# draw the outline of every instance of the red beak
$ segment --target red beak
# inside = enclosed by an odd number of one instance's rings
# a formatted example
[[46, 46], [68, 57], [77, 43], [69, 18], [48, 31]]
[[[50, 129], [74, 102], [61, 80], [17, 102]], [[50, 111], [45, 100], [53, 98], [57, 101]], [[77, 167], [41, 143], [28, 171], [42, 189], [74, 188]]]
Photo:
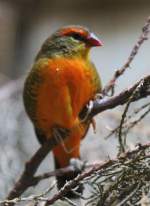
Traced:
[[87, 38], [87, 42], [89, 46], [94, 47], [98, 46], [102, 46], [103, 44], [94, 33], [90, 33], [90, 34]]

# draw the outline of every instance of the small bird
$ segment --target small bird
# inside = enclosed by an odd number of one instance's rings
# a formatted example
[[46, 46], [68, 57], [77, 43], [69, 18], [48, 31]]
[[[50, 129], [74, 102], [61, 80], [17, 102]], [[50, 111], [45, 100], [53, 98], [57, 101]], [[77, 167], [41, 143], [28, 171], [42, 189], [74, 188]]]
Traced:
[[[62, 168], [68, 166], [71, 158], [80, 158], [80, 143], [84, 136], [85, 136], [91, 122], [92, 121], [86, 120], [85, 112], [87, 109], [87, 105], [89, 101], [94, 99], [96, 94], [97, 93], [101, 92], [101, 82], [97, 71], [90, 59], [89, 52], [92, 47], [101, 46], [102, 42], [92, 33], [86, 28], [79, 26], [66, 26], [58, 30], [45, 41], [35, 59], [33, 66], [26, 79], [24, 87], [23, 98], [26, 111], [33, 124], [37, 138], [41, 144], [45, 143], [49, 138], [55, 138], [61, 143], [53, 148], [53, 152], [56, 168]], [[71, 176], [56, 177], [58, 181], [57, 185], [59, 190], [65, 183], [65, 182], [75, 177], [77, 173], [75, 175]], [[63, 136], [67, 136], [66, 140], [62, 140]]]

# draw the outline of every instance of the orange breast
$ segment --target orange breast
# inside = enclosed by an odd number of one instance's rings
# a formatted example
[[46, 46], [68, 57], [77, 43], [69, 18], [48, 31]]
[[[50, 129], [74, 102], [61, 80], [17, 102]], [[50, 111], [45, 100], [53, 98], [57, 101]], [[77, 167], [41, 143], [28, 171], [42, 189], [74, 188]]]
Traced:
[[54, 58], [56, 59], [50, 59], [46, 67], [47, 68], [42, 69], [41, 74], [43, 78], [43, 83], [39, 88], [37, 100], [37, 105], [36, 112], [38, 123], [38, 127], [42, 128], [47, 134], [51, 128], [55, 126], [55, 125], [67, 128], [72, 128], [77, 118], [79, 113], [83, 107], [89, 100], [93, 98], [95, 91], [95, 89], [92, 83], [93, 79], [93, 70], [87, 65], [83, 59], [79, 59]]

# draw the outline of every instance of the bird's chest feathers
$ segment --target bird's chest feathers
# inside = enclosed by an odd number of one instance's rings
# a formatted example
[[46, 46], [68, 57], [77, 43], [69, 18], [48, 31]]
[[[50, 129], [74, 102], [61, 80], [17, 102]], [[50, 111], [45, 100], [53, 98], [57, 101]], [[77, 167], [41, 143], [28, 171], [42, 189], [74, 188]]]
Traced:
[[37, 106], [38, 116], [47, 124], [53, 124], [54, 122], [61, 125], [64, 124], [63, 126], [69, 126], [69, 124], [71, 128], [72, 123], [77, 117], [79, 113], [85, 104], [93, 97], [94, 93], [94, 89], [92, 84], [93, 78], [92, 70], [83, 60], [73, 59], [55, 59], [53, 60], [49, 60], [47, 67], [42, 70], [43, 82], [39, 89], [38, 96], [38, 102]]

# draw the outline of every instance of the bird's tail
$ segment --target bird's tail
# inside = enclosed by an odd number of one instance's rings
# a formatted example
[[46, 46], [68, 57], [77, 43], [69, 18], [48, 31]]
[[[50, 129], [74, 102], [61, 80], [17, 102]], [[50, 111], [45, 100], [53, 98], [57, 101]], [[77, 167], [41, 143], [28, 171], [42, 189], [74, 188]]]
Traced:
[[[78, 124], [73, 128], [69, 134], [69, 138], [68, 136], [64, 141], [58, 141], [62, 143], [58, 145], [53, 149], [54, 159], [55, 168], [58, 169], [62, 168], [67, 167], [70, 163], [71, 158], [80, 158], [80, 141], [82, 140], [86, 133], [89, 127], [89, 123], [82, 123], [78, 122]], [[73, 172], [62, 175], [56, 177], [57, 181], [57, 186], [59, 190], [63, 187], [66, 182], [75, 178], [79, 173], [79, 171], [74, 171], [76, 172]], [[40, 143], [42, 144], [46, 141], [46, 137], [39, 129], [35, 128], [35, 132]], [[81, 184], [77, 189], [76, 191], [80, 193], [82, 193], [83, 188]], [[70, 191], [71, 192], [68, 192], [66, 196], [71, 197], [75, 197], [74, 193]]]
[[[80, 152], [79, 154], [80, 144], [80, 137], [78, 136], [71, 135], [60, 145], [56, 146], [53, 151], [54, 157], [55, 168], [58, 169], [63, 168], [69, 166], [70, 160], [72, 158], [80, 158]], [[71, 180], [75, 178], [79, 173], [79, 171], [73, 171], [75, 172], [70, 172], [66, 174], [61, 175], [56, 177], [57, 181], [57, 186], [59, 191], [63, 186], [64, 186], [66, 182]], [[76, 196], [71, 190], [70, 192], [68, 192], [66, 196], [72, 198]], [[82, 192], [82, 190], [81, 186], [79, 186], [76, 191], [80, 193]]]
[[[68, 137], [63, 141], [59, 141], [62, 143], [58, 145], [53, 149], [53, 150], [55, 166], [56, 169], [67, 167], [70, 163], [71, 158], [80, 159], [80, 143], [83, 138], [85, 135], [89, 127], [90, 122], [84, 123], [82, 123], [78, 120], [76, 123], [76, 124], [71, 130]], [[66, 174], [62, 176], [57, 176], [57, 183], [58, 189], [62, 188], [66, 182], [71, 180], [75, 178], [80, 172], [80, 170]], [[84, 186], [80, 185], [79, 186], [76, 191], [80, 193], [82, 193], [83, 187]], [[67, 195], [69, 197], [75, 197], [74, 193], [70, 191]]]
[[[56, 177], [57, 183], [57, 187], [59, 191], [68, 181], [72, 180], [81, 172], [77, 171], [71, 172], [73, 171], [70, 172], [64, 175], [60, 175]], [[74, 193], [76, 192], [70, 191], [65, 195], [65, 196], [69, 198], [75, 198], [79, 197]], [[74, 191], [78, 192], [78, 193], [82, 194], [83, 190], [83, 186], [81, 185], [79, 185]], [[61, 167], [58, 162], [56, 158], [54, 158], [55, 167], [56, 169], [60, 169]]]

